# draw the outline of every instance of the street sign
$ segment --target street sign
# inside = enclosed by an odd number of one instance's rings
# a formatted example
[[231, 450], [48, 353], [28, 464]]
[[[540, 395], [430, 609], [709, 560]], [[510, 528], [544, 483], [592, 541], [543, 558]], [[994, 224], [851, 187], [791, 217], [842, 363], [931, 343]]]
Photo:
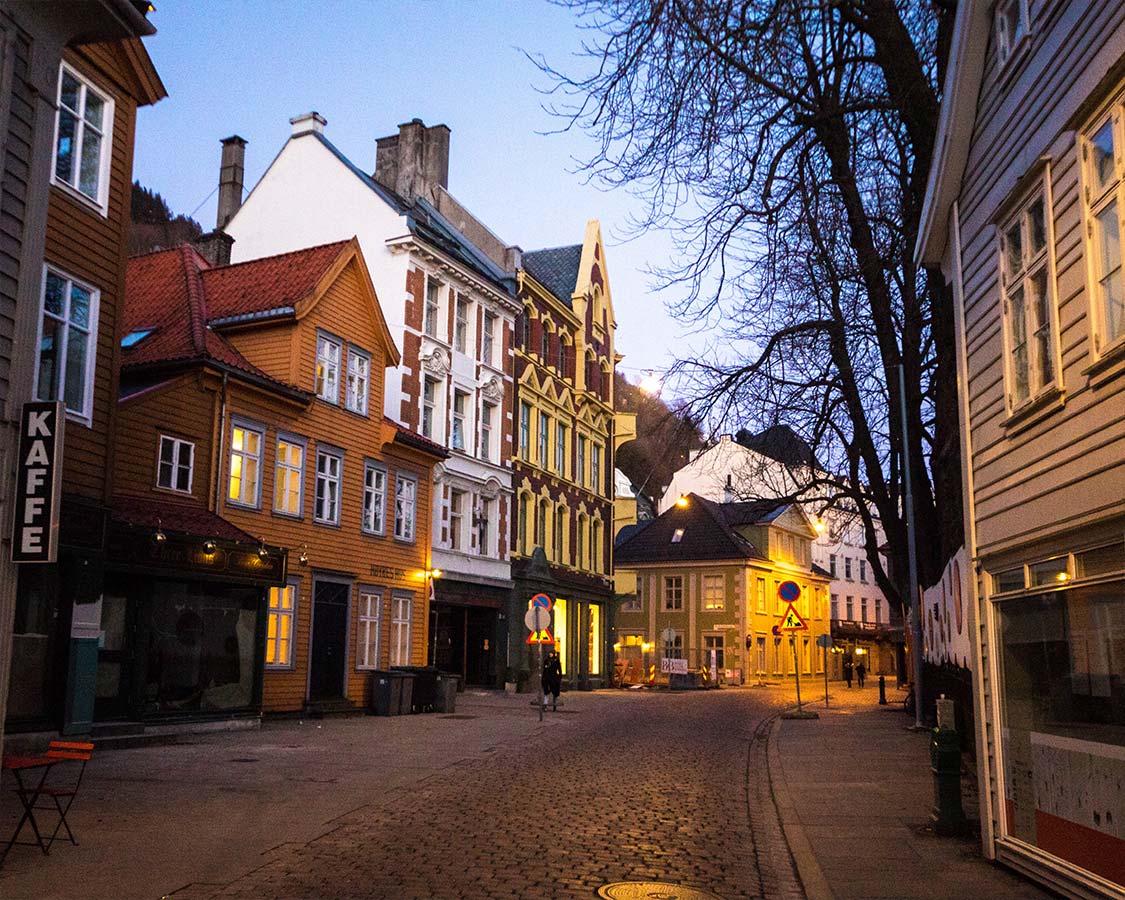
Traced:
[[800, 596], [801, 590], [798, 584], [793, 581], [785, 581], [778, 587], [778, 593], [781, 599], [791, 604], [797, 600]]
[[822, 634], [817, 636], [816, 641], [816, 646], [823, 648], [831, 648], [833, 645], [833, 641], [831, 635], [827, 634]]
[[688, 666], [686, 659], [674, 659], [665, 657], [661, 659], [661, 670], [662, 674], [687, 674]]
[[543, 630], [531, 631], [526, 642], [528, 644], [548, 644], [552, 645], [556, 642], [548, 628]]
[[782, 619], [778, 626], [779, 630], [787, 632], [808, 631], [808, 625], [797, 612], [792, 602], [790, 602]]
[[781, 632], [780, 633], [780, 628], [778, 624], [774, 624], [771, 629], [771, 632], [775, 637], [779, 637]]
[[668, 627], [661, 634], [662, 640], [666, 643], [674, 643], [677, 633], [675, 629]]
[[531, 601], [533, 607], [541, 608], [549, 611], [553, 606], [553, 602], [548, 595], [541, 593], [534, 596]]
[[525, 625], [530, 631], [537, 632], [549, 628], [551, 621], [551, 615], [546, 609], [536, 606], [528, 610], [525, 614]]

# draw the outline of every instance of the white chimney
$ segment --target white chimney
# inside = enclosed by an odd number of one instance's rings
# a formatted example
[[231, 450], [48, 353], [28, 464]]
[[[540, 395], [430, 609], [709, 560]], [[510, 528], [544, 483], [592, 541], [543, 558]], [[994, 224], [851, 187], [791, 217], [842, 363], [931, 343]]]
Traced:
[[724, 496], [723, 503], [730, 503], [734, 502], [735, 496], [732, 481], [732, 477], [729, 473], [726, 478], [726, 483], [724, 487]]
[[295, 137], [309, 132], [322, 134], [327, 123], [325, 118], [321, 116], [318, 112], [313, 111], [290, 119], [290, 123], [292, 127], [291, 136]]

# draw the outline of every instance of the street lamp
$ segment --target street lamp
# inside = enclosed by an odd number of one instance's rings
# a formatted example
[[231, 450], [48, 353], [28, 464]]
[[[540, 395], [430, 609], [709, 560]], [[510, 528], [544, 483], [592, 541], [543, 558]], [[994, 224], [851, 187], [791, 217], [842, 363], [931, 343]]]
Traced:
[[431, 661], [433, 665], [437, 665], [436, 653], [437, 641], [437, 611], [433, 608], [434, 594], [433, 583], [435, 579], [441, 578], [443, 573], [440, 568], [426, 568], [420, 573], [425, 583], [427, 600], [431, 604], [430, 611], [432, 638], [432, 650]]

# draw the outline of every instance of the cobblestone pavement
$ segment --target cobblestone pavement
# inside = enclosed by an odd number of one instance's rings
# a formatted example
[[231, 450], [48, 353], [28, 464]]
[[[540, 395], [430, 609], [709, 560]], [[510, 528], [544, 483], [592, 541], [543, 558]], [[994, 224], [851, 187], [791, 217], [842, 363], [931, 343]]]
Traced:
[[330, 822], [325, 834], [307, 843], [277, 848], [261, 867], [226, 885], [193, 884], [175, 894], [175, 900], [204, 898], [343, 897], [402, 898], [592, 898], [599, 886], [616, 881], [661, 881], [710, 890], [726, 900], [748, 897], [803, 898], [772, 804], [765, 771], [765, 727], [760, 727], [781, 698], [765, 691], [725, 690], [706, 693], [636, 696], [577, 709], [578, 701], [551, 715], [572, 720], [484, 759], [468, 760]]

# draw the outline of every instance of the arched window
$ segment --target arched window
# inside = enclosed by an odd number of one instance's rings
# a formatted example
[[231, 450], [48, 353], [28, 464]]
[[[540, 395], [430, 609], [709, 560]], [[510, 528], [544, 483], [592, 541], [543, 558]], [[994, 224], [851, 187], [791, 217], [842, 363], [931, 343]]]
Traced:
[[576, 543], [575, 566], [580, 570], [585, 568], [585, 544], [587, 525], [587, 517], [584, 515], [580, 515], [578, 521], [576, 531]]
[[550, 339], [551, 334], [546, 325], [544, 320], [541, 335], [541, 364], [547, 367], [549, 359]]
[[560, 332], [559, 341], [558, 352], [557, 369], [559, 373], [563, 378], [567, 378], [567, 345], [561, 333]]
[[553, 556], [554, 561], [561, 564], [564, 562], [564, 550], [565, 544], [564, 539], [566, 523], [566, 511], [564, 506], [558, 506], [555, 512], [555, 516], [553, 540], [554, 549]]
[[593, 519], [591, 525], [590, 551], [591, 571], [598, 572], [602, 571], [601, 564], [602, 551], [601, 544], [601, 520]]
[[519, 499], [519, 503], [517, 527], [517, 533], [519, 540], [519, 548], [522, 555], [529, 556], [529, 542], [528, 542], [530, 510], [529, 496], [525, 493], [521, 493]]
[[526, 352], [530, 352], [531, 348], [531, 326], [532, 314], [530, 308], [525, 308], [519, 320], [519, 339], [521, 348]]
[[536, 535], [536, 545], [546, 550], [548, 546], [547, 541], [547, 532], [549, 513], [549, 502], [545, 499], [540, 499], [538, 506], [538, 511]]

